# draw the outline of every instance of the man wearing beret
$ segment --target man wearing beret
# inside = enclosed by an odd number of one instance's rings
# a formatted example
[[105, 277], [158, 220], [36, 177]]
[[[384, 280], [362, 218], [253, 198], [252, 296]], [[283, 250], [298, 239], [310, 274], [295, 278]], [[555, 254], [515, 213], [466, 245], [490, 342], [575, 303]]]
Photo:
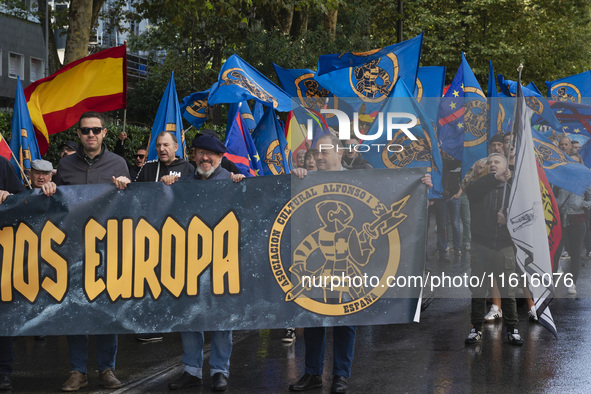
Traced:
[[[223, 156], [226, 151], [225, 145], [215, 136], [204, 134], [194, 140], [196, 168], [193, 174], [183, 177], [182, 181], [200, 180], [212, 180], [231, 179], [235, 182], [241, 181], [245, 176], [241, 174], [232, 174], [220, 165]], [[204, 340], [204, 333], [199, 331], [181, 333], [183, 352], [182, 360], [185, 365], [184, 372], [167, 386], [173, 390], [179, 390], [202, 385], [203, 348]], [[211, 338], [211, 352], [209, 360], [213, 391], [223, 391], [227, 390], [232, 343], [232, 331], [214, 331]], [[178, 177], [167, 176], [164, 182], [170, 184], [175, 183]]]

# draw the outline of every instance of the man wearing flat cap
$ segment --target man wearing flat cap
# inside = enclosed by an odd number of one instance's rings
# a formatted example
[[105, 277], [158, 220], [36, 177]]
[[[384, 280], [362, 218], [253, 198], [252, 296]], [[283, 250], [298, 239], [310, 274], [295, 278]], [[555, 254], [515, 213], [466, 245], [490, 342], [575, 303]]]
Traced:
[[[192, 150], [192, 154], [191, 158], [194, 165], [196, 162], [194, 155], [194, 153], [198, 144], [197, 139], [204, 135], [208, 135], [213, 136], [217, 139], [217, 134], [214, 130], [210, 129], [202, 129], [195, 137], [193, 141]], [[221, 162], [221, 167], [225, 169], [234, 174], [239, 174], [240, 171], [234, 162], [233, 162], [225, 156], [223, 156]]]
[[[240, 181], [246, 177], [242, 174], [232, 174], [220, 165], [221, 161], [226, 149], [222, 142], [214, 135], [204, 134], [194, 140], [196, 168], [193, 174], [183, 177], [182, 181], [200, 180], [211, 180], [232, 179], [235, 183]], [[168, 387], [173, 390], [183, 390], [192, 387], [203, 385], [202, 376], [204, 332], [200, 331], [181, 332], [183, 351], [182, 361], [185, 365], [184, 371], [180, 376], [170, 383]], [[211, 348], [209, 360], [213, 391], [223, 391], [227, 390], [232, 343], [232, 331], [213, 331], [211, 339]]]
[[43, 188], [43, 185], [50, 183], [52, 183], [53, 167], [52, 163], [48, 161], [39, 159], [37, 160], [33, 160], [31, 164], [31, 175], [30, 173], [31, 180], [31, 184], [33, 188]]

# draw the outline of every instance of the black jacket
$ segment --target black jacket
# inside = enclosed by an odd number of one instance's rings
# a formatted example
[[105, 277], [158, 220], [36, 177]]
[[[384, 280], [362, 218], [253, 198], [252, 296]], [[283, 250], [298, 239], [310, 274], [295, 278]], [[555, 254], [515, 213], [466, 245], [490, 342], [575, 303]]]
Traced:
[[[489, 174], [469, 184], [466, 193], [468, 197], [470, 205], [471, 225], [471, 232], [472, 240], [494, 250], [499, 250], [506, 247], [513, 246], [513, 243], [506, 225], [499, 225], [497, 222], [497, 213], [503, 205], [502, 203], [505, 183], [498, 181], [493, 174]], [[508, 204], [511, 188], [510, 180], [507, 184], [504, 207], [505, 215]]]
[[180, 178], [188, 175], [194, 172], [195, 168], [190, 163], [183, 159], [177, 158], [169, 165], [166, 165], [158, 160], [158, 159], [148, 162], [141, 167], [134, 181], [137, 182], [154, 182], [160, 181], [161, 177], [167, 175], [176, 175]]
[[89, 160], [83, 152], [82, 146], [79, 147], [76, 153], [62, 158], [59, 162], [56, 176], [54, 182], [58, 185], [99, 184], [104, 183], [112, 183], [112, 177], [124, 176], [129, 177], [129, 173], [126, 161], [121, 157], [107, 150], [104, 144], [101, 153], [93, 160]]
[[4, 190], [9, 192], [9, 193], [13, 194], [26, 190], [22, 183], [19, 179], [11, 163], [6, 159], [2, 156], [0, 156], [0, 190]]
[[349, 164], [348, 159], [343, 156], [342, 162], [341, 163], [343, 167], [349, 170], [360, 169], [373, 169], [373, 166], [359, 154], [357, 154]]

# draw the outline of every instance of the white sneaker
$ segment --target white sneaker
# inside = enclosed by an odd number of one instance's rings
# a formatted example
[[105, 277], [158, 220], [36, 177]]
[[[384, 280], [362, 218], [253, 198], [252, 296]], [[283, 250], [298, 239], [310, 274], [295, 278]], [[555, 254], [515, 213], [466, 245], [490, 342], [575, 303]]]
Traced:
[[528, 312], [528, 316], [531, 321], [538, 321], [538, 319], [536, 311], [535, 306], [532, 306], [530, 310]]
[[490, 309], [488, 313], [486, 314], [484, 318], [486, 322], [493, 322], [497, 319], [503, 318], [502, 317], [502, 311], [497, 305], [493, 304]]
[[576, 285], [574, 283], [573, 285], [568, 287], [568, 289], [567, 293], [570, 295], [576, 295], [577, 293], [576, 289]]

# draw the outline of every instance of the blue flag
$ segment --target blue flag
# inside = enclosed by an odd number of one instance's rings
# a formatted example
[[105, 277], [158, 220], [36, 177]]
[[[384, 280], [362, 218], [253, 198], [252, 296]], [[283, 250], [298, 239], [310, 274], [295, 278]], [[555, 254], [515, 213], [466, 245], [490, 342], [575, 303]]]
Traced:
[[157, 159], [156, 143], [156, 139], [159, 134], [164, 131], [170, 131], [176, 136], [178, 143], [178, 148], [175, 154], [178, 157], [185, 158], [185, 139], [179, 103], [174, 80], [174, 72], [173, 72], [162, 98], [158, 109], [152, 129], [148, 149], [148, 161]]
[[209, 105], [225, 103], [238, 103], [250, 99], [254, 99], [281, 112], [289, 112], [291, 109], [291, 99], [288, 94], [261, 73], [238, 56], [234, 54], [223, 64], [217, 82], [212, 86], [208, 101]]
[[569, 76], [553, 81], [546, 81], [545, 83], [548, 89], [547, 97], [557, 101], [579, 103], [583, 103], [589, 99], [585, 100], [585, 98], [591, 97], [591, 71], [587, 71], [582, 73]]
[[499, 100], [497, 97], [496, 79], [495, 79], [493, 66], [492, 61], [489, 61], [489, 69], [488, 80], [487, 97], [489, 106], [488, 121], [488, 129], [489, 133], [488, 140], [490, 140], [496, 134], [503, 134], [502, 123], [503, 121], [499, 122]]
[[579, 154], [584, 164], [587, 168], [591, 168], [591, 145], [589, 142], [591, 139], [589, 139], [582, 147], [579, 152]]
[[462, 175], [463, 177], [476, 161], [487, 156], [488, 129], [487, 114], [487, 100], [462, 52], [462, 61], [456, 74], [446, 93], [439, 104], [437, 136], [441, 149], [455, 159], [462, 161]]
[[236, 111], [240, 111], [243, 121], [250, 133], [252, 133], [256, 127], [256, 123], [247, 101], [244, 101], [240, 103], [231, 103], [229, 109], [227, 123], [227, 128], [226, 133], [228, 132], [233, 120], [234, 115]]
[[264, 108], [260, 101], [255, 100], [254, 102], [253, 111], [252, 111], [255, 123], [257, 125], [262, 118], [264, 113]]
[[258, 152], [250, 134], [245, 125], [239, 111], [235, 111], [233, 121], [226, 137], [225, 145], [227, 149], [225, 156], [236, 164], [241, 173], [248, 177], [263, 175], [263, 170], [261, 161]]
[[[532, 118], [532, 125], [541, 124], [546, 124], [556, 130], [561, 130], [561, 126], [560, 123], [552, 111], [548, 102], [542, 95], [533, 90], [523, 87], [522, 91], [526, 101], [527, 106], [533, 110], [535, 114]], [[499, 85], [503, 94], [507, 97], [515, 97], [517, 84], [515, 81], [507, 80], [499, 73], [498, 78]], [[511, 118], [513, 112], [511, 107]]]
[[290, 159], [291, 155], [289, 147], [282, 128], [272, 108], [268, 108], [263, 117], [252, 134], [252, 138], [255, 144], [257, 151], [263, 155], [262, 160], [262, 166], [264, 175], [273, 175], [290, 174]]
[[325, 55], [320, 56], [315, 80], [322, 86], [338, 97], [347, 98], [358, 98], [368, 104], [379, 104], [387, 98], [397, 80], [402, 79], [412, 92], [414, 92], [419, 66], [423, 37], [423, 32], [421, 34], [409, 40], [382, 48], [365, 52], [353, 52]]
[[574, 193], [581, 196], [591, 185], [591, 171], [582, 164], [576, 162], [540, 133], [533, 127], [531, 127], [536, 155], [545, 171], [549, 183]]
[[[31, 119], [20, 79], [20, 77], [17, 77], [17, 85], [16, 94], [11, 127], [11, 137], [9, 146], [14, 155], [11, 162], [15, 169], [16, 174], [22, 179], [25, 184], [28, 183], [23, 180], [21, 174], [20, 166], [28, 178], [30, 176], [31, 164], [33, 160], [41, 159], [41, 157], [33, 125]], [[15, 163], [14, 157], [16, 157], [19, 162]]]
[[446, 66], [431, 66], [429, 67], [419, 67], [414, 94], [417, 101], [423, 108], [429, 119], [433, 122], [437, 122], [437, 110], [443, 93], [446, 71]]
[[185, 97], [180, 106], [180, 110], [184, 119], [188, 121], [191, 125], [197, 129], [200, 129], [203, 124], [207, 119], [212, 107], [208, 105], [207, 99], [209, 94], [209, 89], [201, 92], [197, 92]]
[[[319, 84], [314, 78], [316, 74], [314, 71], [307, 69], [285, 69], [273, 63], [277, 75], [284, 89], [294, 100], [294, 104], [299, 103], [302, 107], [311, 109], [315, 111], [319, 111], [323, 108], [327, 108], [340, 110], [352, 116], [353, 111], [358, 109], [362, 102], [357, 99], [353, 106], [348, 102], [353, 100], [340, 99], [336, 97], [330, 92]], [[327, 124], [334, 127], [338, 125], [337, 117], [333, 114], [324, 114], [323, 116]]]
[[[430, 190], [429, 198], [440, 198], [443, 190], [441, 182], [442, 160], [435, 133], [425, 112], [415, 99], [406, 86], [403, 80], [399, 79], [391, 93], [391, 97], [385, 102], [380, 112], [384, 116], [381, 128], [379, 115], [370, 128], [363, 143], [372, 148], [362, 153], [362, 157], [368, 161], [374, 168], [403, 168], [428, 167], [431, 174], [434, 187]], [[414, 115], [417, 119], [417, 125], [408, 130], [418, 139], [413, 141], [401, 130], [395, 129], [390, 141], [386, 133], [387, 113], [406, 113]], [[391, 123], [406, 124], [410, 121], [407, 117], [403, 119], [392, 119]], [[382, 143], [383, 149], [374, 149]], [[373, 135], [379, 135], [378, 139], [372, 139]], [[396, 148], [398, 146], [404, 149]]]

